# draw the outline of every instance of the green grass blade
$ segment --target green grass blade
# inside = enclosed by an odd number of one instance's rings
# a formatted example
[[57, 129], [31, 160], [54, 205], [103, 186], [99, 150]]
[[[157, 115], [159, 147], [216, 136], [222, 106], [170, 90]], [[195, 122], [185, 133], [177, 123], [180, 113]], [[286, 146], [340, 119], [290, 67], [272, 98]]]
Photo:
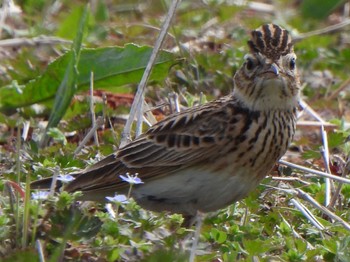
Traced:
[[76, 91], [77, 79], [78, 73], [77, 66], [79, 59], [82, 40], [87, 23], [88, 19], [88, 6], [86, 6], [84, 10], [79, 24], [79, 28], [71, 50], [70, 55], [68, 66], [65, 71], [64, 77], [58, 89], [55, 99], [54, 103], [45, 133], [41, 142], [41, 146], [42, 145], [46, 144], [47, 137], [46, 132], [51, 128], [57, 126], [57, 125], [65, 113]]

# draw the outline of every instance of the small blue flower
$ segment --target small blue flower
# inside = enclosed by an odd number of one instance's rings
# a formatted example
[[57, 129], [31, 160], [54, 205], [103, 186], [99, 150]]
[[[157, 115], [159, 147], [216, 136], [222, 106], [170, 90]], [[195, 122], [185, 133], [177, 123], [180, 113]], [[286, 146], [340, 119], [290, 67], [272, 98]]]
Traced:
[[50, 193], [51, 192], [45, 191], [36, 191], [38, 192], [33, 192], [32, 195], [32, 199], [37, 200], [46, 200], [48, 197]]
[[130, 173], [126, 173], [126, 176], [120, 175], [120, 178], [124, 181], [129, 183], [130, 184], [143, 184], [142, 180], [136, 176], [138, 176], [138, 174], [137, 172], [134, 176], [129, 174]]
[[57, 175], [57, 180], [62, 181], [60, 182], [67, 183], [72, 181], [76, 178], [71, 175], [59, 175], [58, 177]]
[[129, 202], [127, 197], [125, 195], [119, 194], [121, 195], [115, 194], [115, 196], [113, 197], [106, 197], [106, 198], [108, 201], [118, 203], [125, 204]]

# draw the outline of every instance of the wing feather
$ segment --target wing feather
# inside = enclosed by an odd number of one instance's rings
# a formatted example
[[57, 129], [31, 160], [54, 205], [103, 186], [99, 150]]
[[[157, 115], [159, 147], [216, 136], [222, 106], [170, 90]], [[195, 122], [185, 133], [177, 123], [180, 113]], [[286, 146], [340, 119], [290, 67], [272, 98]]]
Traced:
[[223, 98], [201, 106], [190, 108], [184, 111], [171, 116], [153, 126], [144, 134], [124, 147], [120, 149], [115, 153], [83, 171], [80, 175], [65, 188], [69, 191], [83, 190], [90, 200], [102, 200], [98, 197], [104, 197], [107, 192], [124, 192], [128, 189], [129, 185], [120, 179], [118, 175], [124, 175], [127, 171], [131, 174], [138, 173], [138, 176], [146, 183], [151, 180], [167, 175], [171, 174], [190, 165], [195, 165], [205, 161], [214, 161], [219, 155], [220, 149], [225, 140], [223, 138], [228, 131], [235, 136], [234, 133], [238, 136], [241, 128], [234, 126], [236, 121], [231, 121], [232, 118], [237, 117], [234, 113], [241, 114], [243, 112], [235, 110], [234, 100], [230, 95]]
[[[233, 110], [223, 110], [227, 105], [222, 100], [209, 103], [204, 106], [194, 107], [174, 115], [167, 119], [158, 123], [151, 128], [142, 136], [119, 150], [116, 156], [122, 163], [130, 168], [140, 168], [165, 167], [168, 171], [170, 167], [179, 168], [179, 166], [193, 165], [198, 162], [215, 157], [218, 148], [222, 146], [222, 139], [228, 131], [230, 124], [228, 120], [232, 117]], [[233, 101], [228, 99], [227, 103]], [[139, 172], [141, 176], [143, 172]]]

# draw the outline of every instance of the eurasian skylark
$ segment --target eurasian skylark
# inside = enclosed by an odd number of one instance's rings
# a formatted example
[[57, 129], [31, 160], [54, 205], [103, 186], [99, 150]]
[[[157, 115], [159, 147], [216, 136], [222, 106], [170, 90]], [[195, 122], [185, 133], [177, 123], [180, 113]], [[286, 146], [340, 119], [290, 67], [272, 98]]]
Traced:
[[[287, 31], [276, 25], [266, 24], [251, 32], [251, 40], [247, 42], [251, 51], [245, 56], [245, 60], [234, 76], [234, 89], [233, 93], [220, 99], [173, 114], [156, 124], [140, 137], [101, 161], [74, 175], [75, 179], [64, 187], [67, 192], [82, 191], [84, 200], [105, 201], [105, 197], [127, 192], [129, 185], [120, 179], [119, 175], [136, 174], [145, 183], [133, 186], [132, 196], [138, 204], [147, 209], [155, 211], [165, 210], [190, 216], [196, 215], [197, 211], [208, 212], [220, 209], [244, 197], [257, 186], [273, 167], [275, 163], [286, 151], [294, 135], [296, 124], [296, 113], [298, 105], [300, 84], [296, 68], [296, 59], [291, 38]], [[50, 183], [50, 179], [32, 182], [32, 188], [46, 188]]]

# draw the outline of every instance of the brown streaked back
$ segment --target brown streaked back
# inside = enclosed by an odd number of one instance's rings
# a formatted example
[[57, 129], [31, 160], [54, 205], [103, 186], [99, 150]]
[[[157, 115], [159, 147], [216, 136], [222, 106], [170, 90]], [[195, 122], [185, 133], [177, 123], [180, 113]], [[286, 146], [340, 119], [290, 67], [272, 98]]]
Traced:
[[251, 40], [247, 41], [252, 53], [259, 53], [264, 54], [268, 58], [276, 60], [282, 55], [283, 56], [289, 53], [293, 53], [293, 45], [291, 37], [288, 31], [274, 24], [266, 24], [251, 32]]

